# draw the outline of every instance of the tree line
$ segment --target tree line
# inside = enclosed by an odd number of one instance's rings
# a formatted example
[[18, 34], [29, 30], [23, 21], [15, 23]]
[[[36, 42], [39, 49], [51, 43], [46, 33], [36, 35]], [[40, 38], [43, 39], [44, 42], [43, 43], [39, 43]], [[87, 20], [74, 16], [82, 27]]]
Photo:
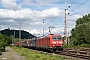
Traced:
[[[12, 41], [14, 43], [19, 41], [19, 30], [14, 30], [7, 28], [9, 29], [7, 29], [0, 31], [0, 55], [4, 50], [5, 52], [5, 47], [11, 44], [12, 44]], [[23, 30], [21, 30], [21, 39], [29, 39], [34, 37], [34, 35], [30, 34], [30, 33]], [[12, 40], [15, 39], [15, 41]], [[15, 36], [14, 37], [14, 35], [15, 35]]]
[[[13, 37], [18, 38], [19, 38], [19, 30], [15, 30], [8, 28], [9, 29], [5, 29], [1, 31], [1, 34], [8, 36], [12, 35], [16, 35]], [[35, 37], [33, 36], [35, 35], [33, 35], [26, 31], [22, 30], [21, 31], [21, 39], [27, 39]]]
[[76, 23], [75, 28], [72, 29], [70, 39], [70, 43], [76, 46], [78, 45], [85, 44], [90, 44], [90, 14], [86, 15], [84, 15], [84, 16], [78, 19], [77, 19]]

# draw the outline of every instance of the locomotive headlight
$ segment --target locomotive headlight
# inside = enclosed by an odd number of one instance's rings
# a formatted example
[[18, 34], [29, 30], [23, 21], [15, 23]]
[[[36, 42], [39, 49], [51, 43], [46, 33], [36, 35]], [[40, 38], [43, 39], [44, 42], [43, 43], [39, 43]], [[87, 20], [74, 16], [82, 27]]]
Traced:
[[54, 44], [56, 44], [56, 42], [51, 42]]
[[64, 42], [59, 42], [61, 44]]

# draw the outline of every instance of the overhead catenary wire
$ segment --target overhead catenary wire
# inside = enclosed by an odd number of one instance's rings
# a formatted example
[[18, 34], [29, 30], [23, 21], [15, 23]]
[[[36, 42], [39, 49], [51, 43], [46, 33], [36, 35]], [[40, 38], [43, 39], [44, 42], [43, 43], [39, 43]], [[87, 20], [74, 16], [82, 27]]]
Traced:
[[85, 1], [72, 10], [70, 11], [73, 12], [74, 11], [81, 6], [87, 2], [89, 0], [85, 0]]
[[[76, 0], [74, 0], [72, 4], [69, 6], [68, 7], [69, 9], [72, 5]], [[57, 21], [51, 25], [55, 25], [55, 23], [59, 22], [61, 19], [58, 21]], [[60, 8], [64, 3], [59, 7]], [[66, 2], [68, 0], [64, 1]], [[64, 18], [64, 17], [63, 16], [63, 18]]]
[[[57, 3], [58, 4], [53, 7], [59, 6], [58, 5], [61, 1], [61, 0]], [[52, 9], [51, 13], [53, 11]], [[61, 7], [63, 4], [60, 6]], [[50, 21], [50, 23], [49, 26], [51, 23]], [[54, 19], [54, 21], [55, 21], [55, 20]]]
[[[72, 12], [76, 9], [78, 8], [88, 1], [89, 0], [86, 0], [78, 6], [72, 10], [70, 11]], [[70, 5], [71, 8], [71, 6], [74, 2]], [[54, 22], [53, 26], [55, 24]], [[77, 0], [73, 0], [75, 1]]]
[[[68, 0], [64, 0], [66, 1], [57, 8], [61, 9], [59, 8], [63, 6], [63, 4]], [[61, 20], [60, 18], [59, 22]], [[57, 20], [56, 24], [58, 22]], [[53, 25], [56, 23], [52, 24]]]
[[[79, 5], [70, 11], [69, 17], [70, 16], [72, 16], [74, 11], [84, 4], [88, 1], [90, 1], [90, 0], [86, 0]], [[83, 10], [85, 11], [87, 10]], [[86, 12], [84, 12], [84, 13], [85, 13]], [[79, 15], [80, 15], [80, 14], [79, 13]]]
[[74, 0], [70, 6], [72, 6], [75, 2], [77, 0]]
[[[88, 1], [89, 0], [86, 0], [78, 6], [72, 10], [70, 11], [72, 12], [76, 9], [78, 8]], [[54, 22], [53, 26], [55, 24]], [[73, 3], [74, 3], [74, 2], [73, 1]]]
[[[63, 3], [57, 8], [61, 8], [67, 0], [65, 0], [64, 3]], [[52, 24], [51, 25], [51, 21], [50, 24], [48, 26], [50, 25], [51, 26], [57, 23], [58, 22], [56, 22]], [[58, 3], [59, 4], [61, 1]], [[61, 19], [60, 18], [60, 20], [61, 20]], [[55, 21], [55, 20], [54, 19], [54, 21]], [[44, 27], [45, 27], [45, 26], [44, 25]], [[47, 27], [47, 29], [48, 29], [48, 28]]]
[[[84, 0], [86, 1], [80, 4], [80, 5], [76, 7], [72, 10], [70, 11], [72, 12], [81, 6], [89, 0]], [[58, 21], [56, 21], [52, 24], [51, 22], [48, 26], [50, 25], [54, 26], [53, 25], [57, 24], [57, 22], [59, 22], [61, 19]], [[74, 2], [70, 5], [72, 6], [72, 5]], [[60, 3], [59, 1], [58, 5]], [[61, 4], [60, 7], [62, 6]], [[74, 0], [74, 1], [75, 1], [76, 0]], [[64, 3], [63, 2], [63, 4], [64, 4]], [[46, 26], [45, 25], [45, 27], [46, 27]]]
[[61, 1], [61, 0], [54, 6], [55, 8]]

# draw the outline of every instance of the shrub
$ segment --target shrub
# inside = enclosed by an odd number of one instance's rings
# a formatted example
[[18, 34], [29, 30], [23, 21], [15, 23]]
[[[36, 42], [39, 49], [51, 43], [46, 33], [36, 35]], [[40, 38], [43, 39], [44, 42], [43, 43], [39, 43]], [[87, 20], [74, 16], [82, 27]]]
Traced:
[[1, 52], [5, 51], [5, 46], [1, 45], [0, 46], [0, 51], [3, 51]]
[[67, 45], [64, 45], [64, 48], [69, 48], [71, 46]]
[[86, 47], [90, 47], [90, 44], [82, 44], [79, 46]]

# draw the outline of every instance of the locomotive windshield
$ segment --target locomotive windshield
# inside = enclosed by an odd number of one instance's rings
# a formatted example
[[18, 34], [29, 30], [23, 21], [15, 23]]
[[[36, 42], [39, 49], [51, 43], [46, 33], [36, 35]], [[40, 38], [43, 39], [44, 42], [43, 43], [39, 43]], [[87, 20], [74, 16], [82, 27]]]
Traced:
[[61, 40], [61, 37], [59, 36], [52, 36], [52, 39], [55, 40]]

